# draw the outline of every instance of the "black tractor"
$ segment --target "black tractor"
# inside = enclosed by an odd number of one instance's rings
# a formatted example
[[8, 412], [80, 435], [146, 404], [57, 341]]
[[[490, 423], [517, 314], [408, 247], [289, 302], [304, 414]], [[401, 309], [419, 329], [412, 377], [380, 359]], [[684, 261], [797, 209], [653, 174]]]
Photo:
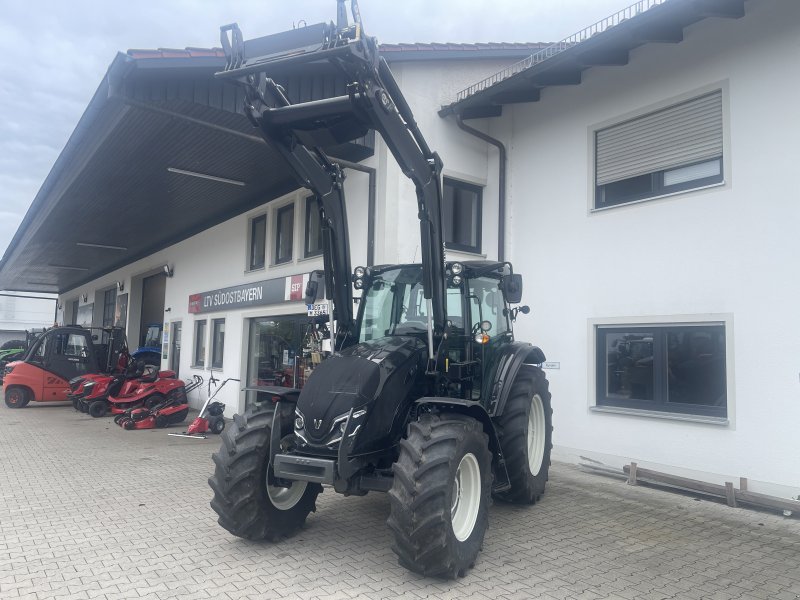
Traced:
[[[474, 564], [484, 541], [491, 495], [514, 503], [535, 504], [544, 492], [550, 463], [552, 412], [547, 380], [539, 365], [546, 359], [540, 348], [514, 340], [513, 322], [529, 308], [521, 305], [522, 279], [507, 261], [445, 261], [442, 231], [441, 160], [427, 145], [375, 41], [364, 35], [355, 0], [351, 2], [355, 24], [348, 26], [343, 0], [339, 0], [337, 23], [315, 25], [245, 42], [236, 24], [222, 27], [222, 44], [228, 60], [226, 69], [216, 75], [244, 88], [245, 111], [268, 145], [283, 156], [299, 182], [318, 196], [323, 227], [326, 296], [333, 304], [330, 325], [334, 353], [315, 368], [302, 390], [264, 387], [260, 406], [235, 417], [214, 457], [215, 474], [208, 480], [215, 494], [211, 504], [225, 530], [247, 539], [277, 541], [300, 530], [325, 484], [343, 495], [363, 495], [370, 491], [389, 492], [391, 509], [388, 524], [394, 534], [393, 548], [403, 566], [422, 574], [448, 578], [463, 576]], [[422, 264], [387, 265], [351, 268], [341, 166], [321, 149], [362, 137], [370, 128], [379, 132], [403, 170], [416, 186], [421, 236]], [[351, 79], [345, 96], [292, 104], [273, 75], [323, 62], [335, 64]], [[306, 303], [316, 301], [316, 284], [312, 281], [306, 290]], [[353, 289], [362, 292], [355, 316]]]

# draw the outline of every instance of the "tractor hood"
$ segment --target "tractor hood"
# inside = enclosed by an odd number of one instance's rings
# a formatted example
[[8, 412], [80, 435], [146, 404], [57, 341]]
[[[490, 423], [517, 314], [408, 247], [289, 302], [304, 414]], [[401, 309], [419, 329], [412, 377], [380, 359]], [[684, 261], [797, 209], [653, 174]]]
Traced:
[[[364, 409], [367, 413], [362, 417], [364, 426], [356, 446], [362, 446], [371, 440], [363, 439], [365, 433], [372, 431], [367, 437], [374, 438], [388, 433], [395, 416], [402, 411], [401, 407], [416, 379], [408, 373], [420, 366], [426, 347], [422, 340], [412, 336], [391, 336], [359, 344], [346, 349], [338, 355], [329, 358], [318, 365], [302, 390], [297, 402], [297, 410], [304, 420], [302, 435], [312, 446], [332, 448], [341, 436], [339, 429], [351, 409]], [[379, 432], [369, 425], [369, 421], [383, 422]]]

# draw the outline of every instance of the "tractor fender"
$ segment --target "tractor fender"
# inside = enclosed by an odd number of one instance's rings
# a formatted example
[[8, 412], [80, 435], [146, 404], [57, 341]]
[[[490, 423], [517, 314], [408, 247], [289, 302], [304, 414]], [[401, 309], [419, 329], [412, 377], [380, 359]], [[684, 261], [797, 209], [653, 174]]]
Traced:
[[474, 418], [480, 422], [489, 439], [489, 448], [492, 453], [495, 476], [493, 486], [493, 491], [498, 492], [510, 488], [510, 482], [498, 435], [493, 420], [480, 403], [459, 398], [443, 397], [423, 397], [416, 400], [415, 404], [418, 409], [425, 408], [437, 408], [443, 411], [460, 413]]
[[526, 364], [533, 365], [540, 365], [546, 360], [545, 353], [538, 347], [524, 342], [515, 342], [502, 349], [496, 360], [496, 367], [493, 374], [489, 397], [488, 408], [487, 412], [492, 418], [502, 415], [511, 388], [521, 367]]

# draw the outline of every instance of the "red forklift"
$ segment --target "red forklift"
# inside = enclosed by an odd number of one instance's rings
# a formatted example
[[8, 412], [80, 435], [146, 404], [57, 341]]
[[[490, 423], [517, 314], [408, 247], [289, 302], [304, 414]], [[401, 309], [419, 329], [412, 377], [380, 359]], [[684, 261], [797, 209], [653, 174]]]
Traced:
[[10, 408], [23, 408], [30, 402], [56, 402], [69, 400], [70, 383], [90, 374], [109, 374], [124, 368], [128, 358], [127, 344], [124, 329], [119, 327], [87, 328], [76, 326], [63, 326], [49, 329], [40, 334], [30, 346], [22, 360], [7, 364], [4, 371], [3, 386], [5, 404]]

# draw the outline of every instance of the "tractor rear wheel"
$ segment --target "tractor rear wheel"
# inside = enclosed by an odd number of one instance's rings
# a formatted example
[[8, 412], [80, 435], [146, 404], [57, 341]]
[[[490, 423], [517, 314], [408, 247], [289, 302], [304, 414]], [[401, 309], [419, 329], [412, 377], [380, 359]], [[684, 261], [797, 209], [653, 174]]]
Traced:
[[517, 375], [511, 389], [502, 415], [496, 419], [501, 446], [506, 463], [511, 485], [510, 489], [497, 495], [500, 499], [522, 504], [535, 504], [544, 492], [549, 473], [552, 444], [552, 412], [549, 385], [544, 373], [540, 368], [532, 366], [523, 366]]
[[399, 564], [422, 575], [449, 578], [462, 577], [473, 566], [482, 546], [488, 523], [488, 512], [492, 479], [491, 463], [492, 459], [488, 446], [488, 438], [481, 423], [470, 417], [459, 414], [427, 415], [409, 425], [407, 436], [400, 443], [400, 456], [393, 466], [394, 480], [390, 492], [390, 514], [387, 524], [394, 532], [393, 550], [398, 556]]
[[21, 386], [10, 386], [4, 392], [4, 400], [6, 405], [10, 408], [23, 408], [30, 402], [32, 394], [29, 389]]
[[108, 403], [104, 400], [96, 400], [89, 404], [88, 412], [92, 417], [97, 418], [104, 417], [107, 413], [108, 407]]
[[232, 534], [247, 539], [276, 541], [294, 534], [302, 527], [309, 513], [316, 510], [315, 500], [323, 488], [319, 484], [295, 481], [288, 488], [275, 485], [269, 460], [270, 442], [274, 408], [270, 406], [257, 408], [242, 415], [235, 415], [232, 426], [225, 431], [220, 448], [212, 457], [216, 467], [214, 474], [208, 481], [215, 494], [210, 505], [218, 515], [218, 523]]

